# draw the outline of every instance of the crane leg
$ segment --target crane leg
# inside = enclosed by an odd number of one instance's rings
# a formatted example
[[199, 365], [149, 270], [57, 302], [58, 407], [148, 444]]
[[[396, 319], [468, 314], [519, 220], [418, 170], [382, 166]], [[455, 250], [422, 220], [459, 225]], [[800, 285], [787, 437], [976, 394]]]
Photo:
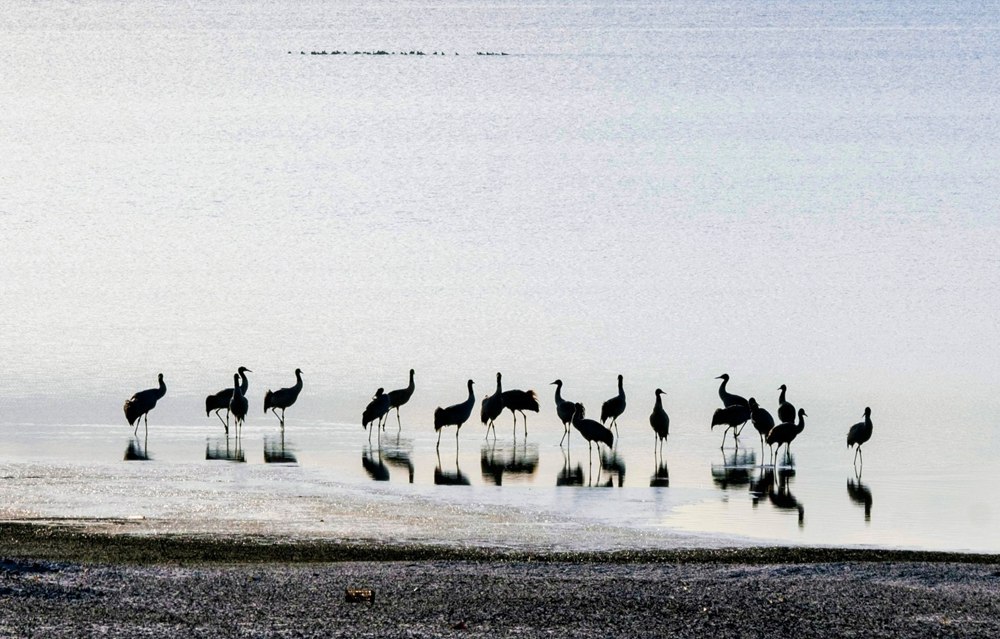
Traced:
[[[440, 439], [441, 433], [440, 429], [438, 429], [438, 433], [437, 444], [436, 448], [439, 450], [440, 444]], [[440, 461], [439, 464], [440, 466]]]
[[527, 435], [526, 424], [526, 416], [522, 410], [522, 417], [524, 432], [525, 440]]
[[227, 435], [229, 431], [227, 422], [223, 420], [219, 412], [222, 409], [216, 409], [215, 413], [217, 417], [223, 425], [226, 433]]
[[567, 430], [565, 423], [564, 425], [564, 433], [559, 443], [559, 444], [561, 448], [564, 440], [565, 440], [566, 436], [568, 433], [568, 428]]
[[398, 431], [401, 432], [401, 422], [399, 412], [399, 408], [397, 405], [396, 410], [398, 429]]

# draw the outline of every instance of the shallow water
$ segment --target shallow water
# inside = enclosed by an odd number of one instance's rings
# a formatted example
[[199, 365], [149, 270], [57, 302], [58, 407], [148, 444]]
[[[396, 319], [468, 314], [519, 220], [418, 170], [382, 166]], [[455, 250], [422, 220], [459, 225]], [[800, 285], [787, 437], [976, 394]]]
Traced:
[[[191, 6], [56, 3], [12, 6], [0, 18], [7, 89], [0, 97], [0, 127], [7, 133], [0, 217], [5, 239], [0, 316], [0, 458], [8, 516], [162, 516], [211, 529], [235, 506], [241, 525], [290, 527], [286, 520], [315, 522], [325, 506], [293, 507], [281, 498], [303, 489], [320, 501], [353, 495], [342, 530], [380, 499], [476, 512], [468, 538], [520, 544], [487, 524], [548, 513], [556, 521], [611, 527], [600, 542], [573, 531], [573, 544], [672, 544], [680, 537], [996, 551], [998, 500], [990, 487], [1000, 449], [997, 351], [998, 225], [997, 10], [963, 3], [657, 3], [641, 4], [201, 3]], [[811, 417], [794, 449], [794, 476], [780, 472], [769, 490], [753, 435], [743, 445], [758, 456], [728, 465], [708, 427], [720, 373], [732, 374], [731, 390], [774, 408], [779, 383]], [[481, 426], [463, 428], [458, 457], [446, 432], [439, 467], [429, 422], [435, 406], [460, 402], [469, 377], [487, 394], [498, 369], [510, 388], [535, 388], [543, 414], [531, 417], [527, 448], [513, 447], [509, 425], [499, 428], [497, 448], [483, 450]], [[562, 377], [567, 395], [597, 411], [624, 373], [629, 400], [618, 451], [625, 477], [590, 469], [577, 436], [566, 469], [548, 382]], [[217, 421], [202, 417], [203, 396], [224, 387], [238, 364], [253, 368], [243, 465], [206, 460], [206, 450], [226, 452]], [[357, 419], [375, 387], [402, 387], [409, 367], [417, 369], [417, 392], [405, 410], [401, 438], [369, 453]], [[287, 441], [298, 465], [264, 468], [265, 437], [274, 442], [274, 420], [259, 413], [263, 390], [290, 385], [294, 368], [304, 369], [306, 389], [289, 414]], [[121, 402], [154, 382], [163, 371], [170, 391], [153, 413], [146, 465], [127, 463]], [[658, 487], [647, 416], [657, 387], [665, 389], [673, 430], [665, 452], [670, 487]], [[859, 487], [842, 439], [869, 405], [876, 427]], [[444, 534], [416, 506], [385, 527], [427, 539]], [[311, 56], [313, 49], [445, 51], [447, 56]], [[135, 487], [153, 481], [164, 502], [127, 500], [120, 479]], [[611, 492], [555, 487], [559, 479], [617, 486]], [[434, 485], [434, 477], [470, 481], [471, 490]], [[258, 480], [274, 491], [228, 492]]]

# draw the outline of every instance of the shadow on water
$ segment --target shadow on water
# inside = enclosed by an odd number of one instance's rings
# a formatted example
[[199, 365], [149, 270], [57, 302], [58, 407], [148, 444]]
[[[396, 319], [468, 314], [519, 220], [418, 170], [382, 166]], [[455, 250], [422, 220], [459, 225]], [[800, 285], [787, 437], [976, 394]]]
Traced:
[[232, 438], [228, 436], [210, 437], [206, 438], [206, 446], [205, 459], [238, 462], [246, 462], [242, 444], [241, 438], [237, 437]]
[[626, 469], [624, 460], [616, 450], [612, 450], [606, 453], [601, 452], [600, 456], [601, 466], [599, 470], [599, 476], [601, 472], [609, 475], [606, 486], [614, 486], [613, 480], [617, 478], [617, 486], [621, 488], [624, 484]]
[[778, 468], [766, 467], [758, 470], [759, 476], [750, 483], [750, 491], [755, 509], [762, 499], [766, 497], [773, 507], [780, 511], [795, 511], [797, 515], [798, 527], [804, 527], [804, 507], [790, 491], [790, 485], [796, 473], [793, 468]]
[[471, 485], [470, 481], [467, 476], [462, 473], [459, 466], [457, 451], [455, 459], [455, 471], [445, 471], [442, 467], [440, 452], [437, 453], [437, 464], [434, 474], [434, 481], [435, 485], [446, 485], [467, 486]]
[[296, 464], [297, 460], [290, 442], [286, 444], [286, 442], [283, 430], [279, 436], [265, 436], [264, 441], [264, 462], [274, 464]]
[[503, 484], [504, 474], [531, 478], [537, 470], [539, 461], [538, 444], [528, 445], [526, 441], [519, 445], [515, 443], [509, 446], [502, 444], [498, 445], [495, 439], [491, 442], [483, 444], [481, 451], [481, 470], [483, 479], [490, 479], [497, 487]]
[[584, 482], [584, 473], [582, 467], [579, 463], [574, 467], [571, 466], [571, 459], [568, 451], [563, 451], [563, 455], [564, 463], [562, 468], [557, 476], [556, 482], [556, 486], [583, 486]]
[[848, 478], [847, 483], [847, 492], [851, 501], [864, 507], [865, 517], [866, 522], [871, 522], [871, 511], [873, 500], [871, 491], [867, 485], [861, 482], [860, 473], [854, 478]]
[[742, 487], [750, 484], [753, 471], [759, 470], [756, 464], [756, 453], [751, 449], [735, 449], [730, 453], [723, 453], [723, 464], [712, 463], [711, 468], [711, 473], [714, 484], [725, 490], [735, 487]]
[[659, 459], [653, 475], [650, 479], [650, 487], [669, 487], [669, 472], [666, 460], [661, 458]]
[[374, 481], [389, 481], [390, 477], [389, 469], [383, 461], [381, 448], [374, 449], [371, 445], [362, 451], [362, 464], [365, 471]]
[[148, 453], [148, 433], [142, 442], [137, 436], [130, 438], [123, 458], [126, 461], [149, 461], [153, 459]]

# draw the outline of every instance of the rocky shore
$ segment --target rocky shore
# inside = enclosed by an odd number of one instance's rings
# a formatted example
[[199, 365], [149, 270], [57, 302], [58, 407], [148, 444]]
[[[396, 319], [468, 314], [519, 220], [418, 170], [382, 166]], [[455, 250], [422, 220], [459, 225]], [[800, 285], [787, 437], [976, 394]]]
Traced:
[[[864, 550], [771, 548], [660, 551], [631, 553], [563, 553], [377, 545], [360, 542], [139, 537], [99, 534], [61, 526], [0, 525], [0, 637], [308, 637], [353, 636], [406, 637], [507, 635], [585, 637], [929, 636], [1000, 637], [1000, 558], [978, 555], [953, 555]], [[348, 602], [347, 588], [371, 589], [374, 601]]]

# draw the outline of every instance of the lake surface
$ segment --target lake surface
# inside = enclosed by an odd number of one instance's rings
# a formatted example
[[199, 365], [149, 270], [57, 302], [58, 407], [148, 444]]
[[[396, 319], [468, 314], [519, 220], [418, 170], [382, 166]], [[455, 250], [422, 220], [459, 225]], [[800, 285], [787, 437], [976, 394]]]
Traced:
[[[1000, 460], [1000, 324], [993, 300], [1000, 298], [1000, 129], [996, 113], [1000, 9], [955, 3], [448, 3], [419, 2], [55, 4], [10, 6], [0, 18], [6, 89], [0, 97], [4, 151], [0, 211], [5, 246], [0, 256], [0, 494], [5, 518], [135, 518], [192, 531], [228, 528], [478, 543], [615, 547], [734, 543], [799, 543], [999, 551], [1000, 499], [992, 488]], [[737, 457], [709, 427], [721, 373], [733, 375], [730, 390], [775, 410], [779, 384], [809, 416], [791, 465], [769, 474], [750, 430]], [[465, 399], [465, 379], [476, 380], [477, 399], [492, 391], [497, 370], [508, 388], [535, 389], [543, 407], [515, 446], [507, 413], [487, 449], [479, 422], [443, 436], [438, 460], [432, 410]], [[548, 382], [563, 379], [566, 393], [597, 415], [623, 373], [629, 401], [616, 451], [624, 472], [591, 469], [583, 440], [574, 433], [567, 462]], [[204, 395], [225, 388], [238, 365], [249, 366], [251, 411], [237, 463], [227, 461], [220, 423], [203, 412]], [[359, 416], [376, 387], [403, 387], [412, 366], [418, 384], [397, 439], [392, 420], [381, 445], [370, 448]], [[169, 387], [139, 448], [152, 462], [124, 461], [130, 437], [120, 406], [135, 391], [153, 386], [160, 371]], [[263, 390], [291, 385], [296, 366], [304, 370], [305, 391], [288, 413], [285, 447], [295, 464], [264, 464], [282, 457], [276, 419], [260, 413]], [[648, 417], [656, 387], [665, 389], [672, 434], [664, 450], [670, 485], [654, 460]], [[860, 482], [843, 439], [870, 405], [875, 427]], [[310, 55], [314, 52], [381, 50], [429, 55]], [[437, 484], [468, 479], [470, 489]]]

